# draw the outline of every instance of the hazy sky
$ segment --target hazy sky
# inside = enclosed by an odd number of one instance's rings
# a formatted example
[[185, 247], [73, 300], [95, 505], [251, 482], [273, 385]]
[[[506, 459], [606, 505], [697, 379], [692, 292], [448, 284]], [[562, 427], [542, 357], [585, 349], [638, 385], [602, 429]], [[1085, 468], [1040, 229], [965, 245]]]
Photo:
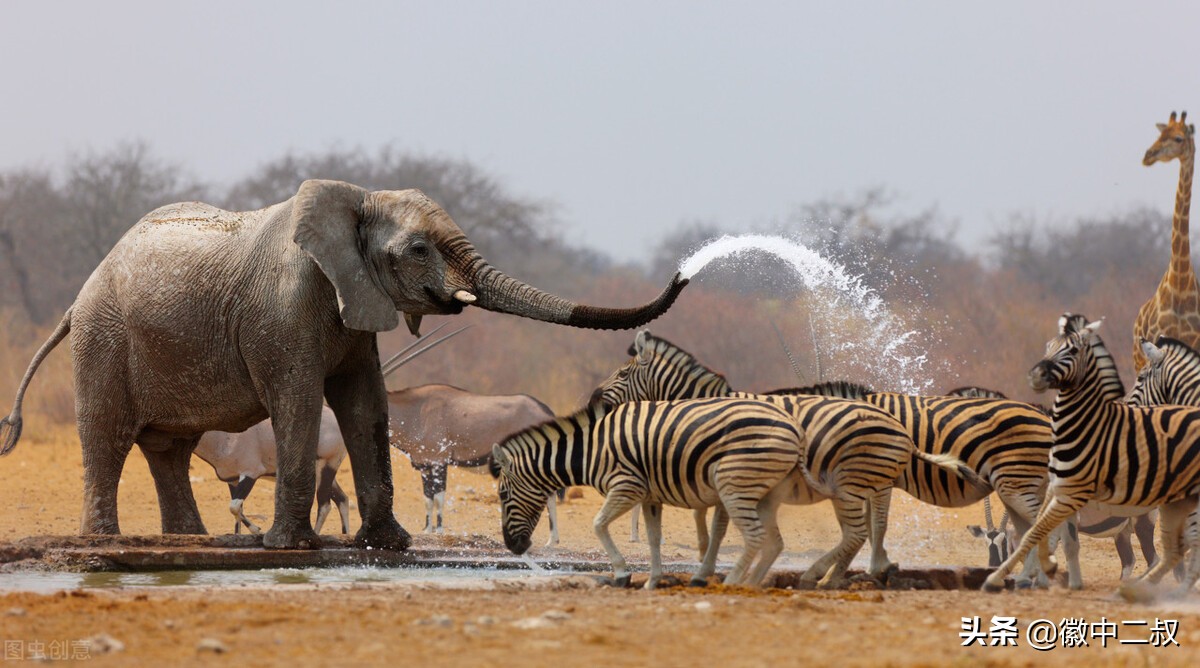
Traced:
[[739, 229], [785, 217], [797, 204], [882, 184], [898, 194], [902, 211], [934, 205], [959, 223], [959, 241], [976, 242], [1014, 211], [1060, 220], [1125, 210], [1140, 203], [1170, 210], [1178, 167], [1142, 167], [1140, 158], [1171, 110], [1192, 107], [1200, 117], [1200, 4], [1193, 2], [738, 2], [437, 2], [13, 2], [0, 4], [0, 60], [4, 65], [0, 169], [32, 165], [52, 167], [73, 153], [108, 149], [121, 140], [146, 139], [156, 154], [210, 183], [225, 184], [289, 150], [395, 146], [475, 162], [518, 195], [554, 201], [568, 237], [619, 257], [638, 257], [683, 219], [706, 219]]

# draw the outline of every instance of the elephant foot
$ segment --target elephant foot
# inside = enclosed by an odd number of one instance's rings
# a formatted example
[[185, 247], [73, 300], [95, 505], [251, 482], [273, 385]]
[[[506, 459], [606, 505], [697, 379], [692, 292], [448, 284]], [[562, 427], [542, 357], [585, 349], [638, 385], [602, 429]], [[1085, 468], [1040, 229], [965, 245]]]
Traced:
[[286, 549], [309, 550], [320, 549], [321, 543], [319, 536], [309, 527], [288, 529], [280, 527], [278, 523], [263, 535], [263, 547], [269, 549]]
[[[162, 534], [168, 534], [195, 535], [205, 535], [208, 533], [205, 526], [198, 516], [194, 517], [176, 518], [163, 518]], [[251, 526], [252, 532], [255, 527]]]
[[380, 549], [398, 551], [406, 551], [411, 545], [412, 540], [410, 535], [392, 516], [386, 520], [361, 527], [355, 538], [355, 547], [367, 549]]

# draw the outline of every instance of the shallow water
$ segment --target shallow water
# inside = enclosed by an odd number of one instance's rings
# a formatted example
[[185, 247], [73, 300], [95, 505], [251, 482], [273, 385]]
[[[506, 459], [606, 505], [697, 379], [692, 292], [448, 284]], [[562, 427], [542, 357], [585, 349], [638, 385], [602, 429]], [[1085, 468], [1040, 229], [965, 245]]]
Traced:
[[136, 573], [122, 572], [104, 572], [82, 573], [29, 571], [25, 572], [0, 573], [0, 592], [23, 592], [50, 593], [62, 590], [192, 586], [218, 586], [222, 587], [366, 583], [375, 582], [425, 582], [448, 586], [466, 586], [486, 580], [504, 579], [508, 580], [570, 574], [570, 571], [551, 571], [539, 566], [537, 572], [519, 569], [479, 568], [403, 568], [347, 567], [298, 569], [292, 568], [248, 570], [161, 571]]

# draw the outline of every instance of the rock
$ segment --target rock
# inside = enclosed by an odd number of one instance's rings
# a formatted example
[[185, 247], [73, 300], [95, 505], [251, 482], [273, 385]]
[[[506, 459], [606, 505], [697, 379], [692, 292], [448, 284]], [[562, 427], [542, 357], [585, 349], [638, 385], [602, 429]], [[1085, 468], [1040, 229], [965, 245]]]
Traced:
[[15, 617], [22, 617], [26, 615], [26, 609], [19, 607], [12, 607], [5, 612], [6, 616]]
[[475, 623], [481, 626], [488, 626], [496, 624], [498, 621], [496, 617], [485, 615], [486, 616], [481, 616], [476, 619]]
[[436, 615], [431, 617], [423, 619], [419, 619], [413, 622], [414, 625], [425, 625], [436, 626], [446, 628], [454, 626], [454, 620], [450, 617], [446, 615]]
[[552, 621], [559, 622], [565, 621], [571, 619], [571, 614], [567, 612], [559, 610], [549, 610], [540, 615], [545, 619]]
[[89, 651], [98, 654], [114, 653], [124, 651], [125, 647], [124, 643], [114, 638], [110, 635], [106, 633], [100, 633], [83, 640], [89, 646]]
[[531, 630], [551, 628], [555, 627], [557, 623], [543, 617], [532, 617], [515, 621], [511, 624], [516, 628], [524, 630]]
[[699, 612], [711, 612], [713, 608], [712, 602], [708, 601], [700, 601], [694, 604], [694, 608]]
[[217, 654], [227, 653], [230, 649], [225, 643], [215, 638], [202, 638], [196, 646], [197, 652], [211, 652]]

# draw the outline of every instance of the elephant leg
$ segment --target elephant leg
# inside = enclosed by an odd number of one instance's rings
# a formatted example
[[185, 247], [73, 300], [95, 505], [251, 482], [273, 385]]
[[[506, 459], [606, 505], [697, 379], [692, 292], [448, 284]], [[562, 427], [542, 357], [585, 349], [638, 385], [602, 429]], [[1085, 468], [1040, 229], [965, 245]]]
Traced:
[[386, 393], [380, 368], [375, 335], [364, 336], [365, 345], [359, 350], [354, 363], [347, 362], [342, 366], [347, 369], [343, 374], [325, 379], [325, 396], [337, 419], [349, 454], [362, 525], [356, 536], [356, 545], [381, 549], [406, 550], [411, 543], [411, 537], [395, 518], [392, 507], [394, 496], [389, 443]]
[[132, 437], [125, 439], [116, 436], [108, 430], [95, 428], [81, 421], [79, 427], [83, 455], [84, 479], [84, 501], [80, 527], [80, 534], [120, 534], [117, 509], [117, 489], [125, 461], [133, 444]]
[[244, 502], [253, 488], [258, 479], [242, 475], [236, 484], [229, 484], [231, 496], [230, 512], [235, 518], [235, 534], [239, 534], [243, 523], [251, 533], [256, 535], [261, 534], [261, 529], [247, 518], [243, 512]]
[[193, 493], [189, 476], [189, 468], [193, 452], [198, 442], [198, 438], [175, 439], [162, 448], [141, 445], [142, 451], [149, 465], [149, 469], [155, 484], [160, 507], [162, 534], [206, 534]]
[[274, 522], [263, 538], [264, 547], [271, 549], [318, 549], [321, 541], [311, 525], [311, 510], [314, 502], [316, 481], [313, 464], [316, 459], [317, 442], [321, 411], [320, 396], [308, 397], [277, 397], [268, 406], [278, 450]]

